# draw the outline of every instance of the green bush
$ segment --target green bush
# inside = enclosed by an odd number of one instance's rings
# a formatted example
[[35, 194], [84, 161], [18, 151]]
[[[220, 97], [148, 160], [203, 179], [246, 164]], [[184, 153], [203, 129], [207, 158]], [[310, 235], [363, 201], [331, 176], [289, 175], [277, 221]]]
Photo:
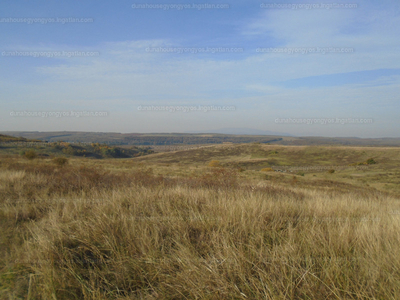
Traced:
[[68, 146], [64, 148], [63, 148], [62, 152], [64, 152], [64, 153], [69, 155], [74, 156], [76, 153], [75, 149], [71, 146], [70, 145]]
[[69, 163], [69, 160], [67, 158], [63, 157], [57, 157], [53, 159], [53, 161], [56, 165], [61, 166], [63, 166]]
[[328, 173], [332, 174], [336, 171], [334, 169], [330, 169], [329, 171], [328, 169]]
[[52, 145], [53, 148], [60, 151], [64, 148], [62, 146], [58, 144], [56, 144]]
[[32, 150], [29, 150], [24, 153], [25, 158], [30, 159], [28, 160], [32, 160], [36, 158], [37, 156], [36, 152]]
[[377, 162], [372, 158], [369, 159], [364, 162], [354, 163], [350, 164], [350, 166], [366, 165], [372, 164], [376, 164]]

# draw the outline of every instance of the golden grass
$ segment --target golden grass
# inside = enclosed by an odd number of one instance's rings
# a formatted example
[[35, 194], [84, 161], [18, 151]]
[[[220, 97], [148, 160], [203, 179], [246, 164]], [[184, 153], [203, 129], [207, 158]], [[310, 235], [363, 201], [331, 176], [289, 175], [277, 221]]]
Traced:
[[11, 158], [0, 165], [0, 230], [4, 233], [0, 240], [0, 299], [313, 299], [400, 299], [400, 204], [397, 198], [372, 189], [367, 191], [326, 182], [312, 189], [305, 184], [262, 180], [250, 181], [232, 169], [204, 168], [197, 176], [163, 177], [148, 169], [138, 166], [125, 171], [111, 170], [111, 166], [93, 167], [93, 161], [80, 160], [61, 167], [45, 161], [25, 163]]

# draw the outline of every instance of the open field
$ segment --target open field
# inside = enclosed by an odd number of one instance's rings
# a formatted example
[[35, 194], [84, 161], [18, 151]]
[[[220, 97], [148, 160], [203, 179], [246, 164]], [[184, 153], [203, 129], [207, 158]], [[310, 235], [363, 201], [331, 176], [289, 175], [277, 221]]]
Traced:
[[343, 300], [400, 300], [400, 38], [400, 2], [395, 0], [335, 1], [152, 1], [46, 1], [2, 0], [0, 5], [0, 36], [2, 47], [0, 57], [0, 300]]
[[400, 299], [400, 148], [381, 147], [309, 146], [292, 146], [253, 144], [226, 144], [202, 148], [151, 154], [139, 157], [120, 159], [95, 159], [69, 156], [67, 164], [60, 164], [52, 157], [29, 159], [7, 152], [0, 153], [0, 299]]
[[[230, 169], [237, 169], [241, 171], [241, 175], [256, 181], [268, 179], [269, 181], [280, 182], [285, 185], [293, 180], [293, 175], [304, 175], [296, 177], [296, 184], [311, 188], [316, 185], [335, 183], [336, 185], [343, 184], [366, 189], [370, 187], [400, 195], [400, 148], [392, 147], [357, 147], [335, 146], [288, 146], [253, 144], [239, 145], [227, 144], [197, 149], [156, 154], [135, 159], [135, 164], [139, 163], [157, 169], [158, 174], [165, 176], [172, 176], [176, 174], [183, 176], [194, 176], [199, 170], [207, 167], [208, 162], [215, 160], [219, 161], [221, 166]], [[271, 168], [275, 170], [281, 170], [287, 172], [260, 172], [265, 168]], [[357, 164], [365, 162], [371, 158], [375, 160], [376, 164]], [[335, 173], [328, 173], [333, 169]]]

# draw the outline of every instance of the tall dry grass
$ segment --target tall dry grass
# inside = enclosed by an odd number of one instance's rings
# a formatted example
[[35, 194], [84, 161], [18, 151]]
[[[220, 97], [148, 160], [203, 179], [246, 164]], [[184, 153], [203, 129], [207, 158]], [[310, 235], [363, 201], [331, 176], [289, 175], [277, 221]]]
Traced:
[[5, 233], [1, 240], [2, 246], [0, 296], [5, 299], [342, 299], [400, 299], [400, 220], [398, 199], [376, 192], [312, 190], [295, 186], [285, 187], [266, 181], [257, 185], [244, 183], [233, 170], [216, 169], [195, 178], [164, 178], [144, 169], [121, 173], [71, 165], [62, 167], [40, 164], [20, 164], [12, 162], [1, 166], [0, 179], [1, 227]]

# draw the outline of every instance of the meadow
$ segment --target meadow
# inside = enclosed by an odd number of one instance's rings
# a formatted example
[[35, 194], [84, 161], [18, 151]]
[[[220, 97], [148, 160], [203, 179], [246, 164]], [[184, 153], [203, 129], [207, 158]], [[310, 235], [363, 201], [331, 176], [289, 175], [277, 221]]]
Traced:
[[55, 155], [31, 158], [10, 152], [0, 152], [0, 299], [400, 299], [400, 169], [400, 148], [391, 147], [301, 146], [266, 145], [256, 144], [226, 144], [187, 150], [155, 153], [133, 158], [95, 158]]

